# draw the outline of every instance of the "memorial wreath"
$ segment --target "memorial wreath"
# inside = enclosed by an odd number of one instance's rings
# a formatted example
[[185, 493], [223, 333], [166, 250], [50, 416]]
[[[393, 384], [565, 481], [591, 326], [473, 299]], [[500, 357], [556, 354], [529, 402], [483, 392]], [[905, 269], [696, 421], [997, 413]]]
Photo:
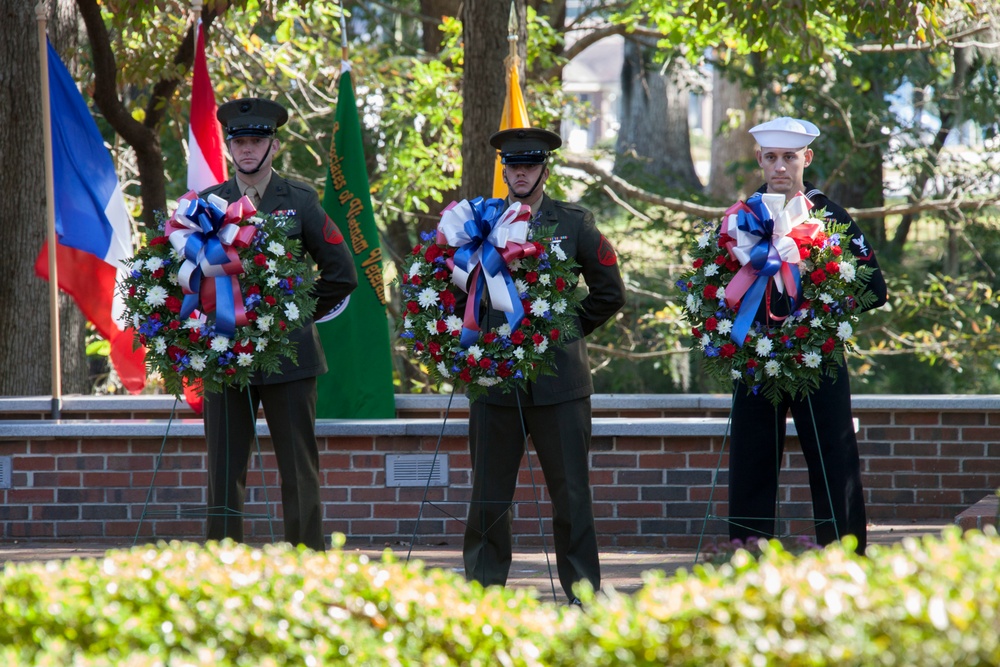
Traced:
[[[842, 365], [846, 351], [853, 349], [853, 334], [858, 312], [873, 303], [876, 297], [865, 287], [874, 269], [858, 263], [849, 249], [848, 224], [810, 213], [811, 203], [801, 192], [786, 204], [784, 194], [757, 194], [727, 209], [722, 224], [707, 223], [691, 246], [692, 267], [676, 284], [686, 296], [685, 316], [693, 326], [690, 331], [711, 375], [725, 382], [741, 380], [752, 394], [762, 393], [775, 405], [786, 397], [800, 398], [817, 388], [823, 375], [835, 376]], [[754, 320], [761, 305], [770, 313], [773, 284], [792, 306], [787, 317], [769, 316], [769, 326]]]
[[166, 391], [180, 396], [184, 384], [200, 380], [205, 390], [217, 391], [226, 385], [245, 386], [256, 372], [278, 372], [282, 356], [296, 360], [296, 349], [288, 334], [303, 325], [313, 313], [317, 301], [310, 295], [315, 279], [314, 269], [299, 259], [300, 240], [287, 238], [288, 217], [280, 214], [260, 215], [246, 196], [231, 205], [214, 195], [202, 200], [192, 191], [180, 199], [173, 215], [161, 223], [161, 232], [125, 263], [130, 271], [119, 287], [125, 302], [125, 318], [138, 333], [139, 342], [146, 347], [147, 369], [162, 376]]
[[[532, 226], [529, 208], [516, 203], [505, 209], [503, 200], [478, 198], [450, 204], [443, 213], [436, 232], [425, 233], [414, 250], [401, 280], [404, 313], [401, 336], [409, 350], [434, 380], [467, 389], [472, 399], [482, 394], [488, 387], [499, 386], [505, 391], [535, 380], [541, 374], [553, 374], [555, 350], [577, 335], [576, 262], [566, 254], [548, 230]], [[491, 307], [504, 313], [503, 322], [481, 328], [481, 307], [487, 294]]]

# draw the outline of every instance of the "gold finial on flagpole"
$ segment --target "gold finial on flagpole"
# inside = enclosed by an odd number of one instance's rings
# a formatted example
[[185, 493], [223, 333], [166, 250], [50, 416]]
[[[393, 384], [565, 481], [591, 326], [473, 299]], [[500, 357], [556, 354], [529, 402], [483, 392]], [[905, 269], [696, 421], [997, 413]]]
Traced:
[[515, 0], [511, 0], [508, 24], [508, 34], [509, 54], [505, 60], [505, 64], [509, 72], [509, 68], [519, 66], [519, 59], [517, 53], [518, 31], [518, 21]]
[[203, 0], [192, 0], [191, 5], [194, 23], [197, 27], [198, 22], [201, 18], [203, 4]]

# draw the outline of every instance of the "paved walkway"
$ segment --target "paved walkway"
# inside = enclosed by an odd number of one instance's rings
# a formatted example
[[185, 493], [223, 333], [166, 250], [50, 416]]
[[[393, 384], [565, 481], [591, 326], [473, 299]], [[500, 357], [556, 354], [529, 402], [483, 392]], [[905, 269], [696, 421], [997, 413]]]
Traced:
[[[678, 551], [630, 550], [606, 548], [601, 553], [602, 585], [624, 592], [633, 592], [641, 586], [643, 572], [660, 569], [670, 574], [681, 567], [690, 568], [694, 563], [695, 555], [694, 551]], [[130, 548], [131, 541], [110, 547], [106, 544], [54, 542], [30, 542], [0, 541], [0, 564], [68, 559], [73, 557], [88, 558], [99, 558], [110, 548]], [[552, 599], [554, 587], [556, 599], [562, 601], [563, 595], [556, 575], [554, 554], [535, 549], [515, 549], [508, 585], [514, 587], [537, 586], [542, 597]], [[869, 525], [869, 544], [892, 544], [908, 536], [939, 535], [947, 522]], [[463, 567], [460, 546], [422, 546], [413, 550], [409, 558], [423, 561], [428, 567], [443, 568], [462, 573]], [[373, 547], [355, 548], [348, 546], [347, 551], [366, 555], [375, 560], [381, 559], [383, 549]], [[407, 558], [407, 547], [398, 545], [394, 550], [398, 559], [403, 560]], [[551, 563], [552, 582], [547, 561]]]

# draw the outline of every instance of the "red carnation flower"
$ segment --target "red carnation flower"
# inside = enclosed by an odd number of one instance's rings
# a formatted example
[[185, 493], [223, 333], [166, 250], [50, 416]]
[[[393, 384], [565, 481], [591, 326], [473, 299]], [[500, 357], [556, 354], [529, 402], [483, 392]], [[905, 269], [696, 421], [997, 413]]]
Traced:
[[831, 353], [835, 348], [836, 344], [834, 339], [830, 336], [821, 346], [821, 350], [825, 353]]
[[439, 269], [434, 272], [434, 278], [438, 280], [446, 280], [449, 276], [448, 272], [443, 269]]
[[532, 340], [534, 344], [539, 345], [545, 340], [545, 338], [542, 334], [538, 333], [536, 333], [532, 335]]
[[727, 255], [719, 255], [714, 258], [714, 263], [719, 266], [720, 266], [724, 265], [727, 259]]
[[465, 382], [469, 383], [473, 380], [469, 369], [465, 367], [459, 374], [460, 379]]
[[714, 317], [709, 317], [705, 322], [705, 327], [707, 331], [715, 331], [717, 327], [717, 319]]
[[435, 244], [430, 244], [424, 254], [425, 260], [429, 263], [431, 263], [437, 258], [441, 256], [442, 252], [440, 247]]
[[168, 327], [172, 330], [176, 330], [180, 327], [180, 323], [176, 320], [172, 320], [169, 324]]
[[448, 329], [446, 323], [442, 320], [438, 320], [436, 323], [436, 328], [439, 333], [445, 333]]
[[740, 265], [737, 259], [728, 258], [725, 264], [725, 267], [728, 271], [735, 272], [740, 269]]
[[734, 356], [737, 349], [734, 343], [727, 343], [722, 345], [719, 351], [721, 357], [726, 358], [730, 358]]
[[160, 268], [153, 272], [152, 272], [151, 276], [155, 279], [160, 280], [158, 279], [162, 279], [165, 274], [165, 273], [164, 269]]
[[423, 246], [419, 244], [414, 247], [412, 251], [412, 255], [418, 255], [422, 252]]
[[752, 358], [748, 360], [746, 364], [748, 368], [755, 368], [758, 364], [756, 360]]
[[260, 287], [257, 285], [250, 285], [246, 290], [246, 294], [251, 295], [260, 294]]
[[236, 373], [236, 369], [231, 367], [225, 369], [224, 373], [229, 376], [235, 375]]
[[831, 246], [831, 251], [834, 256], [840, 256], [842, 253], [842, 248], [838, 245], [835, 245]]
[[698, 259], [695, 259], [692, 265], [695, 269], [701, 268], [705, 261], [701, 258], [696, 258]]
[[450, 291], [444, 290], [439, 293], [439, 298], [442, 304], [446, 308], [453, 309], [456, 304], [456, 299], [454, 295]]
[[483, 339], [486, 344], [492, 343], [497, 339], [497, 334], [493, 332], [489, 332], [483, 335]]
[[530, 284], [533, 284], [538, 281], [538, 273], [534, 271], [530, 271], [525, 274], [525, 281]]
[[542, 243], [535, 241], [533, 242], [532, 243], [536, 250], [536, 255], [541, 255], [545, 250], [545, 249]]
[[829, 261], [825, 267], [826, 272], [830, 274], [839, 273], [839, 263], [833, 261]]
[[172, 295], [167, 297], [165, 301], [165, 305], [170, 312], [175, 313], [180, 313], [182, 303], [180, 299]]
[[716, 299], [717, 295], [717, 286], [713, 285], [706, 285], [703, 291], [703, 295], [705, 299], [710, 300]]
[[188, 336], [189, 341], [193, 343], [197, 343], [199, 341], [200, 335], [197, 330], [191, 330]]
[[814, 284], [818, 285], [823, 282], [827, 278], [827, 274], [821, 269], [817, 269], [810, 274], [810, 278]]
[[[531, 326], [531, 322], [529, 318], [526, 317], [521, 320], [521, 326], [529, 327]], [[525, 301], [525, 310], [526, 312], [530, 311], [530, 304]]]
[[721, 248], [725, 247], [727, 244], [731, 243], [735, 240], [727, 234], [723, 232], [724, 233], [720, 233], [717, 243], [717, 246]]
[[135, 296], [136, 294], [136, 287], [134, 286], [130, 286], [128, 290], [128, 295], [130, 298]]
[[557, 341], [561, 333], [559, 329], [555, 328], [554, 328], [550, 331], [549, 336], [552, 341]]
[[419, 304], [415, 301], [409, 301], [406, 305], [407, 311], [412, 314], [416, 314], [420, 312]]
[[466, 360], [466, 365], [470, 367], [475, 367], [479, 364], [478, 363], [476, 359], [473, 355], [469, 354]]
[[264, 301], [267, 305], [272, 306], [276, 305], [276, 300], [273, 295], [268, 295], [264, 297]]
[[439, 343], [433, 342], [428, 343], [428, 350], [432, 355], [436, 355], [440, 353], [441, 347]]
[[700, 338], [701, 337], [701, 333], [698, 327], [693, 327], [691, 331], [692, 336], [696, 338]]
[[419, 352], [423, 351], [424, 347], [423, 343], [417, 340], [414, 344], [414, 350], [418, 352]]
[[266, 256], [262, 253], [257, 253], [253, 258], [254, 264], [261, 267], [267, 265], [267, 260]]
[[177, 362], [184, 354], [184, 350], [179, 347], [171, 345], [167, 349], [167, 354], [169, 358], [173, 361]]
[[512, 373], [509, 367], [505, 364], [500, 364], [497, 369], [497, 375], [502, 378], [509, 377]]
[[562, 277], [558, 277], [555, 282], [556, 290], [560, 292], [564, 290], [566, 286], [566, 281]]
[[802, 325], [798, 326], [794, 332], [794, 336], [800, 339], [807, 337], [809, 333], [809, 330], [807, 326]]
[[253, 311], [249, 311], [246, 315], [247, 319], [252, 322], [256, 321], [258, 318], [257, 312]]
[[282, 320], [283, 321], [279, 321], [279, 329], [284, 332], [287, 328], [287, 324]]
[[516, 330], [518, 331], [513, 332], [510, 337], [512, 342], [516, 345], [519, 345], [523, 343], [525, 339], [525, 334], [520, 330]]
[[479, 361], [479, 367], [484, 370], [488, 370], [491, 366], [491, 361], [488, 359], [484, 358]]
[[832, 309], [830, 305], [825, 303], [822, 307], [823, 311], [827, 313], [830, 313]]
[[411, 277], [411, 284], [414, 285], [418, 286], [422, 284], [422, 280], [420, 276], [419, 275], [415, 275]]
[[149, 246], [156, 246], [165, 244], [169, 242], [169, 238], [166, 236], [158, 236], [149, 241]]

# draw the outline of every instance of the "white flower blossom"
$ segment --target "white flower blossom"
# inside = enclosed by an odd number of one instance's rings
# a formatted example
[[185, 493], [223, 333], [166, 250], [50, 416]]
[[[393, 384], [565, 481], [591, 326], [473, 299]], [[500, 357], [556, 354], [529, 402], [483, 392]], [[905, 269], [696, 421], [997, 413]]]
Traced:
[[840, 322], [837, 329], [837, 337], [841, 339], [846, 341], [853, 334], [853, 330], [851, 324], [845, 321], [846, 322]]
[[517, 272], [521, 268], [522, 264], [521, 259], [514, 259], [509, 265], [508, 263], [508, 268], [511, 273]]
[[408, 275], [412, 277], [413, 276], [418, 275], [421, 271], [424, 265], [422, 261], [416, 260], [411, 266], [409, 270]]
[[560, 261], [564, 261], [568, 258], [565, 252], [561, 247], [561, 243], [553, 243], [551, 246], [551, 250], [556, 257]]
[[773, 377], [778, 375], [780, 370], [780, 365], [778, 361], [772, 359], [766, 362], [764, 366], [765, 373], [769, 376]]
[[524, 348], [519, 346], [515, 348], [513, 352], [513, 356], [519, 360], [523, 360], [525, 355]]
[[150, 257], [145, 263], [145, 269], [151, 273], [157, 271], [163, 267], [163, 260], [158, 257]]
[[523, 294], [527, 293], [529, 288], [527, 284], [524, 280], [520, 279], [515, 279], [515, 288], [518, 294]]
[[834, 299], [830, 294], [823, 292], [819, 294], [819, 299], [822, 303], [827, 304], [833, 303]]
[[168, 282], [173, 285], [176, 286], [180, 284], [180, 281], [177, 272], [171, 271], [167, 276]]
[[700, 343], [703, 350], [710, 346], [712, 342], [711, 336], [708, 334], [703, 334]]
[[174, 248], [170, 254], [173, 259], [177, 262], [183, 262], [186, 258], [182, 249]]
[[772, 340], [766, 337], [762, 337], [756, 342], [755, 349], [758, 356], [765, 357], [771, 353], [773, 345]]
[[555, 313], [559, 314], [563, 314], [566, 310], [568, 304], [565, 299], [561, 299], [553, 304], [552, 309]]
[[702, 301], [701, 298], [692, 293], [688, 293], [686, 300], [686, 307], [688, 311], [694, 314], [698, 314], [699, 312]]
[[246, 352], [242, 352], [237, 355], [236, 361], [239, 366], [244, 367], [249, 367], [253, 362], [253, 358], [252, 354]]
[[469, 355], [473, 356], [477, 360], [481, 359], [483, 353], [483, 349], [477, 345], [472, 345], [474, 346], [469, 347], [467, 351]]
[[847, 262], [842, 262], [840, 265], [840, 274], [844, 281], [848, 283], [853, 282], [856, 276], [856, 270], [854, 265]]
[[531, 314], [541, 318], [551, 307], [547, 300], [543, 299], [536, 299], [531, 305]]
[[706, 248], [708, 245], [710, 240], [710, 236], [708, 232], [700, 234], [697, 239], [697, 243], [699, 248]]
[[819, 368], [821, 361], [821, 355], [815, 352], [808, 352], [803, 355], [803, 364], [808, 368]]
[[272, 273], [276, 272], [277, 268], [277, 261], [273, 259], [267, 259], [266, 263], [267, 271]]
[[266, 282], [267, 286], [272, 288], [277, 286], [280, 280], [277, 276], [272, 275], [267, 278]]
[[258, 338], [260, 339], [255, 339], [254, 343], [256, 348], [258, 352], [263, 352], [266, 348], [268, 343], [268, 339], [264, 338]]
[[716, 276], [714, 275], [718, 274], [719, 269], [718, 265], [713, 263], [705, 265], [704, 274], [707, 277]]
[[511, 329], [510, 324], [506, 322], [496, 329], [499, 336], [504, 337], [509, 337], [511, 333]]
[[818, 329], [822, 329], [824, 326], [824, 321], [822, 317], [815, 317], [810, 320], [809, 325], [811, 328]]
[[271, 326], [273, 323], [273, 315], [262, 315], [258, 317], [257, 322], [258, 327], [261, 331], [265, 332], [269, 331]]
[[731, 369], [730, 375], [733, 380], [739, 380], [741, 377], [741, 373], [737, 370], [733, 369], [732, 371]]
[[132, 262], [131, 270], [138, 272], [142, 272], [144, 265], [143, 260], [137, 258]]
[[286, 305], [284, 312], [289, 321], [293, 321], [298, 320], [300, 316], [300, 312], [298, 306], [293, 302]]
[[210, 346], [213, 351], [221, 353], [227, 351], [230, 345], [230, 339], [224, 336], [218, 335], [213, 337], [210, 343]]
[[421, 290], [418, 295], [418, 304], [423, 308], [429, 308], [437, 303], [439, 298], [437, 291], [429, 287]]
[[727, 336], [731, 331], [733, 326], [733, 322], [728, 319], [723, 319], [718, 322], [717, 327], [718, 333], [723, 336]]
[[440, 375], [445, 378], [451, 378], [450, 372], [446, 364], [442, 361], [437, 364], [437, 369]]
[[717, 299], [721, 304], [725, 299], [725, 288], [721, 285], [717, 290]]
[[544, 338], [540, 343], [535, 344], [534, 348], [536, 352], [540, 354], [545, 352], [548, 348], [549, 342], [548, 338]]
[[551, 282], [551, 275], [547, 273], [543, 273], [545, 274], [540, 275], [538, 281], [542, 286], [548, 286]]
[[156, 336], [153, 340], [153, 348], [156, 353], [161, 355], [165, 353], [167, 348], [167, 344], [163, 337]]
[[[455, 315], [449, 315], [445, 320], [446, 326], [448, 331], [451, 332], [461, 331], [463, 327], [463, 319]], [[436, 334], [436, 328], [435, 331]]]
[[275, 241], [270, 241], [267, 247], [268, 252], [274, 255], [279, 256], [284, 256], [285, 252], [285, 249], [283, 245]]
[[426, 331], [432, 335], [438, 335], [437, 326], [437, 321], [432, 319], [427, 321], [425, 325]]
[[413, 325], [411, 319], [407, 316], [405, 316], [403, 321], [404, 329], [408, 330], [412, 329]]
[[199, 372], [204, 370], [206, 366], [206, 362], [205, 357], [199, 354], [190, 354], [190, 365], [192, 369]]
[[476, 379], [476, 383], [482, 386], [489, 387], [495, 386], [500, 383], [501, 379], [497, 377], [480, 376]]
[[168, 295], [166, 289], [158, 285], [154, 285], [148, 289], [145, 299], [145, 302], [149, 305], [155, 308], [164, 305], [166, 299]]

